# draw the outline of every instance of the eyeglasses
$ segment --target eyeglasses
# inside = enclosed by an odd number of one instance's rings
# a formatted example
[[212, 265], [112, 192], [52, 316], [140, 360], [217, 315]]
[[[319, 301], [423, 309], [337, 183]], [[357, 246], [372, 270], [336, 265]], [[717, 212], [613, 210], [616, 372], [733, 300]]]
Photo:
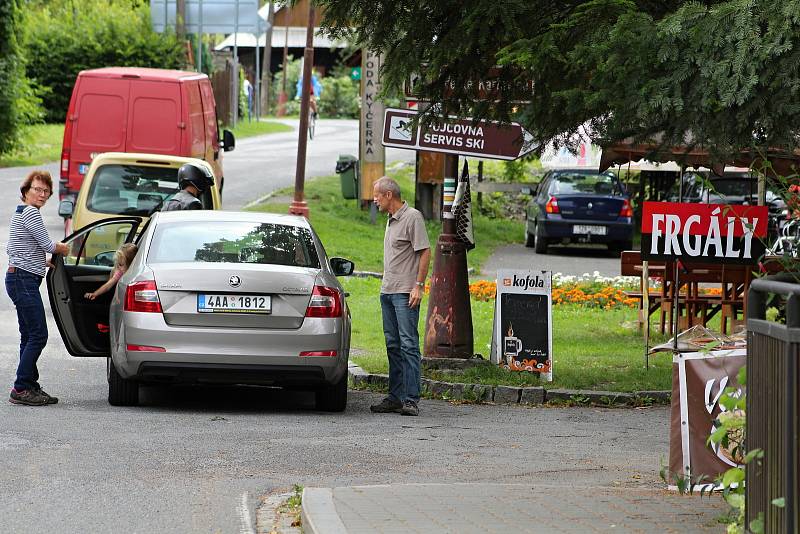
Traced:
[[49, 195], [51, 194], [51, 190], [46, 188], [34, 187], [29, 188], [33, 191], [38, 194], [42, 194]]

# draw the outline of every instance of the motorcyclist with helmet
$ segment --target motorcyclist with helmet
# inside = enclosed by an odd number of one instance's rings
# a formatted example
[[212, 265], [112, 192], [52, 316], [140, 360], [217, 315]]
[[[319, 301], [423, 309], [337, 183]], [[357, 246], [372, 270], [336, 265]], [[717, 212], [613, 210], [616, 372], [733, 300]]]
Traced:
[[204, 209], [199, 197], [215, 182], [213, 176], [209, 170], [203, 166], [195, 163], [186, 163], [179, 168], [178, 177], [180, 191], [171, 198], [165, 202], [160, 211], [193, 210], [197, 210]]

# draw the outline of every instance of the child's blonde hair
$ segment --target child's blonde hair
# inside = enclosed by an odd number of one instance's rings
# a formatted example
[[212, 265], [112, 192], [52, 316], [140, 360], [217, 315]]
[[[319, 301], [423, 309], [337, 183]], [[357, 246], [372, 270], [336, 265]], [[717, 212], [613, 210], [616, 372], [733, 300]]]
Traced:
[[130, 243], [126, 243], [121, 245], [115, 253], [115, 267], [119, 267], [124, 260], [125, 267], [128, 268], [136, 255], [138, 251], [137, 245]]

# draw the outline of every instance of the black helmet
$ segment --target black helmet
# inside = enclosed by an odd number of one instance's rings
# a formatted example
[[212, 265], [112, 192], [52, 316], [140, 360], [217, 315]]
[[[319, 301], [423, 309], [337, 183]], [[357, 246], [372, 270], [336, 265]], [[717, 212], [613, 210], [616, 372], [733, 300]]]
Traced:
[[206, 167], [196, 163], [185, 163], [180, 167], [178, 172], [179, 188], [184, 189], [189, 184], [193, 185], [202, 193], [206, 191], [214, 182], [212, 174]]

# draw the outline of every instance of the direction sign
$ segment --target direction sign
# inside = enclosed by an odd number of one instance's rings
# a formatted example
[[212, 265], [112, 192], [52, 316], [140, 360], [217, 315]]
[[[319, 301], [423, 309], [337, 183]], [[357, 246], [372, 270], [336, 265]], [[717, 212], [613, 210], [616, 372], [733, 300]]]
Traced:
[[[533, 80], [528, 78], [522, 79], [506, 80], [502, 79], [503, 67], [496, 66], [489, 69], [484, 77], [465, 82], [461, 92], [473, 100], [488, 101], [504, 100], [517, 103], [528, 102], [532, 99], [534, 85]], [[419, 84], [423, 83], [423, 73], [413, 73], [404, 81], [404, 94], [407, 101], [425, 100], [419, 93]], [[454, 81], [447, 79], [442, 88], [443, 98], [451, 98], [456, 90], [456, 85]], [[420, 71], [424, 73], [424, 68]]]
[[413, 122], [417, 111], [387, 108], [385, 112], [382, 144], [389, 147], [447, 153], [493, 159], [514, 160], [536, 149], [531, 136], [519, 123], [504, 124], [493, 121], [474, 121], [470, 119], [447, 118], [442, 117], [427, 125], [420, 122], [413, 128]]
[[[202, 33], [206, 34], [227, 33], [258, 33], [261, 22], [258, 14], [259, 0], [185, 0], [185, 32], [190, 33]], [[165, 27], [175, 27], [176, 19], [176, 0], [150, 0], [151, 12], [151, 20], [154, 31], [161, 33], [165, 31]]]

